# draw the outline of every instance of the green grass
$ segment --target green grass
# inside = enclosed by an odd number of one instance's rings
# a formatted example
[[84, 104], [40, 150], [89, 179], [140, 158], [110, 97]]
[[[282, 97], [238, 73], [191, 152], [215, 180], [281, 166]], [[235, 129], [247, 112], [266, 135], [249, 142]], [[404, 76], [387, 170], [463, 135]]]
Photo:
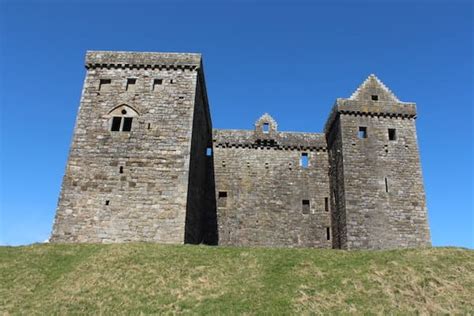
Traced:
[[428, 314], [435, 313], [474, 314], [474, 251], [454, 248], [437, 248], [382, 251], [339, 251], [335, 250], [244, 248], [194, 246], [171, 246], [143, 243], [138, 244], [90, 245], [60, 245], [48, 244], [19, 247], [0, 247], [0, 314], [162, 314], [188, 313], [195, 314], [311, 314], [317, 313], [370, 314]]

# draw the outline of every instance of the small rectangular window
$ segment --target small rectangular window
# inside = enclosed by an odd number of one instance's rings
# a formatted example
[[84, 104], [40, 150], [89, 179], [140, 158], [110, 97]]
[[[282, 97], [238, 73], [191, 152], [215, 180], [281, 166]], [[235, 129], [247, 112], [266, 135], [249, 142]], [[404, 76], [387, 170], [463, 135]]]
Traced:
[[218, 206], [221, 207], [226, 207], [227, 203], [227, 192], [225, 191], [219, 191], [218, 194]]
[[207, 157], [211, 157], [212, 155], [212, 148], [211, 147], [207, 147], [206, 150], [206, 155]]
[[120, 117], [113, 117], [112, 122], [111, 131], [120, 131], [121, 121], [122, 118]]
[[378, 95], [372, 95], [371, 98], [373, 101], [378, 101]]
[[163, 83], [163, 79], [154, 79], [153, 84], [153, 91], [154, 91], [159, 87], [157, 86], [161, 86]]
[[127, 83], [126, 90], [129, 91], [133, 91], [135, 90], [135, 86], [137, 79], [133, 78], [129, 78], [127, 79]]
[[310, 212], [310, 201], [308, 200], [302, 200], [302, 213], [305, 214], [309, 214]]
[[363, 126], [359, 127], [358, 136], [361, 139], [367, 138], [367, 127], [361, 127]]
[[388, 129], [388, 132], [389, 140], [392, 141], [396, 140], [396, 129]]
[[175, 84], [176, 82], [176, 80], [174, 79], [170, 79], [170, 84]]
[[124, 117], [124, 121], [122, 131], [126, 131], [127, 132], [131, 131], [132, 126], [132, 122], [133, 118], [129, 117]]
[[328, 241], [331, 240], [331, 231], [330, 227], [326, 227], [326, 237]]
[[102, 91], [107, 91], [110, 87], [111, 83], [111, 79], [100, 79], [99, 90]]
[[308, 168], [309, 164], [309, 160], [308, 153], [302, 153], [300, 159], [300, 163], [301, 167], [306, 168]]
[[269, 131], [269, 123], [263, 123], [262, 129], [263, 133], [268, 133]]
[[105, 202], [105, 206], [106, 204], [108, 206], [110, 203], [109, 199], [108, 201], [107, 199]]
[[386, 177], [385, 180], [385, 190], [387, 194], [389, 191], [388, 183], [388, 179]]
[[328, 197], [325, 197], [325, 211], [328, 212], [329, 210], [329, 204]]

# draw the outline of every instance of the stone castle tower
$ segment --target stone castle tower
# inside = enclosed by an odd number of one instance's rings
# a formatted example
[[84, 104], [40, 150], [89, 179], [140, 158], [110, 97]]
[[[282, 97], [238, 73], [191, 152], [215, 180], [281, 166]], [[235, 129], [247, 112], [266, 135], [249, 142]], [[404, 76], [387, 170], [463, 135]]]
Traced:
[[349, 99], [338, 99], [330, 114], [323, 133], [280, 132], [274, 119], [268, 113], [258, 119], [253, 130], [212, 130], [201, 56], [197, 54], [116, 52], [93, 51], [86, 54], [87, 73], [51, 240], [55, 242], [113, 242], [146, 241], [169, 243], [206, 243], [210, 244], [367, 249], [430, 246], [430, 238], [415, 126], [416, 104], [402, 102], [372, 74]]

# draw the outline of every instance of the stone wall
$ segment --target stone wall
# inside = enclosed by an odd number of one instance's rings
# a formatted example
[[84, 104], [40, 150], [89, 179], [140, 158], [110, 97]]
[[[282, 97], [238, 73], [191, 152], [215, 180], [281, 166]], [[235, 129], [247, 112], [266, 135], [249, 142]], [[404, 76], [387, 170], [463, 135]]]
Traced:
[[[214, 160], [216, 183], [219, 244], [224, 245], [310, 247], [330, 248], [332, 243], [327, 237], [327, 229], [331, 227], [329, 204], [327, 210], [325, 204], [329, 196], [328, 159], [324, 134], [276, 132], [276, 122], [265, 114], [256, 124], [256, 131], [232, 130], [214, 130]], [[308, 154], [308, 168], [299, 165], [302, 153]], [[268, 133], [263, 132], [262, 127], [263, 123], [268, 123]], [[303, 200], [309, 201], [309, 205], [303, 205]]]
[[[68, 162], [60, 196], [52, 237], [52, 242], [103, 242], [156, 241], [167, 243], [184, 243], [185, 222], [188, 193], [191, 141], [194, 129], [198, 134], [209, 133], [205, 138], [210, 139], [210, 121], [205, 127], [192, 129], [197, 85], [201, 59], [199, 54], [126, 53], [119, 52], [88, 52], [86, 59], [87, 72]], [[114, 117], [132, 117], [131, 131], [111, 131]], [[209, 114], [203, 116], [202, 112], [207, 110], [207, 104], [198, 106], [199, 124], [209, 118]]]

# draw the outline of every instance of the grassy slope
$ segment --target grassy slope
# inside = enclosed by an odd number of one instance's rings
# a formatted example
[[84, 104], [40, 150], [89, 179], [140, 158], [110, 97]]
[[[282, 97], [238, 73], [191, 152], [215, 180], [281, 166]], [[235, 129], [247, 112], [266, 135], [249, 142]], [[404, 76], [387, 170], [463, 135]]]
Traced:
[[274, 313], [279, 314], [317, 312], [348, 313], [416, 313], [474, 313], [474, 251], [450, 248], [416, 249], [388, 251], [357, 251], [352, 252], [328, 250], [300, 249], [231, 248], [194, 246], [168, 246], [153, 244], [119, 244], [113, 245], [38, 245], [22, 247], [0, 247], [0, 313], [45, 314], [86, 313], [124, 314], [189, 312], [203, 314], [242, 313], [251, 314]]

